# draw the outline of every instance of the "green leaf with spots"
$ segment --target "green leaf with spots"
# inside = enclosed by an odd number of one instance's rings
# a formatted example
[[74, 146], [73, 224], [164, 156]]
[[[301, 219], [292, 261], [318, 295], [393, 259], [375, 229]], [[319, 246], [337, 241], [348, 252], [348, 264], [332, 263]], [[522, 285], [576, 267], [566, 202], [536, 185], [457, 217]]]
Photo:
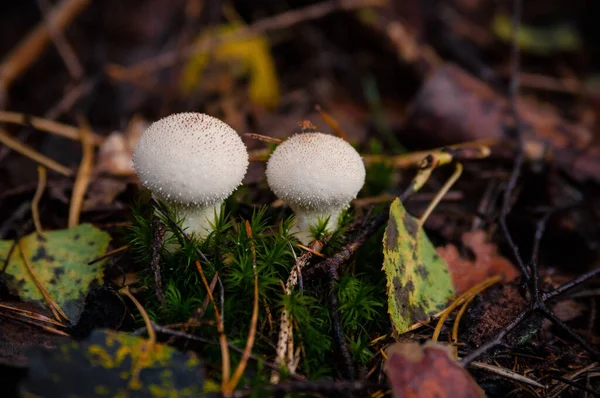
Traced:
[[[82, 224], [73, 228], [61, 230], [45, 232], [43, 237], [35, 233], [26, 236], [21, 239], [21, 246], [27, 259], [40, 283], [63, 310], [73, 323], [77, 322], [82, 312], [87, 294], [91, 288], [101, 285], [102, 281], [104, 261], [88, 264], [93, 260], [105, 254], [111, 237], [105, 232], [96, 228], [89, 224]], [[12, 294], [19, 296], [21, 300], [45, 305], [44, 299], [24, 261], [19, 246], [13, 241], [0, 241], [0, 265], [7, 264], [5, 271], [1, 276]]]
[[383, 266], [387, 280], [388, 310], [393, 324], [398, 333], [403, 331], [418, 321], [425, 321], [430, 316], [442, 310], [455, 295], [452, 279], [447, 265], [438, 255], [435, 249], [416, 219], [407, 213], [400, 200], [397, 197], [390, 207], [389, 221], [383, 238], [383, 251], [384, 257]]
[[200, 361], [195, 355], [182, 353], [169, 346], [161, 344], [150, 345], [148, 340], [128, 334], [105, 330], [95, 330], [87, 341], [66, 343], [55, 350], [36, 350], [29, 356], [29, 369], [28, 378], [24, 384], [24, 389], [27, 393], [48, 398], [59, 397], [199, 397], [216, 396], [216, 394], [209, 395], [207, 391], [214, 389], [214, 383], [205, 382], [204, 370]]

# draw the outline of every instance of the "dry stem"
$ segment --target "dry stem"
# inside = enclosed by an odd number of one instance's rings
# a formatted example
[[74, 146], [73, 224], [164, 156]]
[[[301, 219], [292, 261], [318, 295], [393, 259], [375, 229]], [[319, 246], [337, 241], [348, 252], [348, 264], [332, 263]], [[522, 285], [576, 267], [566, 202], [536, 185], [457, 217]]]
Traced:
[[38, 166], [38, 183], [34, 197], [31, 203], [31, 208], [32, 216], [36, 231], [40, 236], [44, 235], [40, 219], [39, 208], [39, 203], [43, 194], [44, 190], [46, 186], [46, 169], [42, 166]]
[[81, 129], [80, 130], [83, 153], [83, 156], [78, 170], [73, 188], [69, 211], [68, 226], [71, 228], [79, 224], [80, 215], [83, 204], [84, 197], [88, 187], [92, 173], [94, 158], [94, 150], [91, 138], [91, 131], [87, 122], [82, 118], [80, 118]]
[[27, 157], [51, 170], [68, 177], [73, 176], [73, 171], [67, 167], [40, 153], [9, 135], [4, 129], [0, 128], [0, 143], [4, 144], [7, 147]]
[[9, 53], [5, 56], [0, 65], [0, 94], [6, 93], [9, 88], [15, 80], [35, 62], [46, 47], [50, 40], [50, 32], [47, 24], [50, 23], [58, 31], [64, 31], [70, 24], [91, 2], [91, 0], [62, 0], [48, 15], [48, 21], [42, 21]]

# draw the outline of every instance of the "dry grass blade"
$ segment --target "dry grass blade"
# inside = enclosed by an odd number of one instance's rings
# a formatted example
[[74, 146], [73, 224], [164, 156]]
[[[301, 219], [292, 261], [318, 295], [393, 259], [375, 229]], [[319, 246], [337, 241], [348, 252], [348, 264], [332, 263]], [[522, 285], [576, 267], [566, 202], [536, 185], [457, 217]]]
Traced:
[[256, 335], [258, 321], [259, 299], [258, 272], [257, 273], [256, 252], [252, 238], [253, 236], [251, 226], [248, 220], [246, 220], [245, 227], [247, 235], [250, 240], [250, 249], [251, 249], [253, 264], [252, 262], [254, 277], [254, 290], [253, 309], [250, 328], [243, 354], [241, 359], [234, 373], [229, 381], [227, 388], [223, 393], [226, 396], [232, 393], [242, 376], [246, 368], [254, 343]]
[[33, 325], [51, 333], [63, 336], [70, 337], [70, 335], [63, 331], [57, 329], [50, 326], [37, 323], [34, 319], [29, 318], [20, 316], [16, 316], [15, 314], [8, 314], [0, 311], [0, 316], [3, 316], [7, 318], [13, 319], [17, 321]]
[[431, 202], [429, 204], [425, 211], [418, 221], [420, 227], [422, 227], [429, 216], [435, 208], [458, 179], [462, 173], [463, 167], [461, 163], [456, 163], [454, 172], [451, 176], [442, 187]]
[[[64, 124], [43, 118], [31, 116], [22, 113], [7, 111], [0, 111], [0, 122], [15, 124], [25, 126], [30, 126], [38, 130], [42, 131], [62, 137], [77, 141], [81, 139], [80, 129], [76, 127]], [[93, 133], [91, 134], [94, 145], [100, 145], [104, 139], [103, 137]]]
[[62, 309], [51, 296], [44, 286], [41, 283], [38, 278], [36, 273], [28, 259], [22, 245], [21, 241], [18, 241], [18, 246], [20, 250], [23, 261], [27, 268], [31, 276], [33, 281], [40, 291], [50, 310], [51, 310], [57, 321], [61, 322], [61, 318], [69, 322], [71, 321]]
[[432, 341], [437, 341], [441, 332], [444, 323], [447, 318], [452, 312], [455, 308], [462, 304], [465, 300], [482, 292], [489, 287], [496, 283], [500, 282], [504, 278], [499, 275], [490, 278], [473, 287], [461, 295], [448, 307], [444, 310], [437, 324], [432, 337]]
[[125, 245], [107, 252], [103, 255], [94, 259], [88, 263], [88, 265], [92, 265], [96, 263], [112, 256], [119, 253], [126, 251], [130, 248], [130, 245]]
[[124, 295], [128, 297], [134, 304], [140, 313], [145, 323], [148, 334], [149, 341], [153, 344], [156, 342], [156, 335], [151, 321], [149, 316], [141, 304], [129, 290], [129, 286], [125, 286], [119, 290], [119, 293]]
[[[0, 92], [6, 92], [13, 82], [36, 61], [42, 52], [46, 47], [50, 40], [50, 34], [46, 22], [42, 21], [10, 52], [5, 56], [0, 65]], [[91, 2], [91, 0], [62, 0], [48, 15], [48, 19], [54, 28], [58, 31], [64, 30]]]
[[73, 171], [67, 167], [47, 157], [36, 151], [27, 145], [22, 143], [8, 134], [4, 129], [0, 128], [0, 143], [4, 144], [7, 147], [27, 157], [51, 170], [68, 177], [73, 176]]
[[230, 361], [229, 350], [223, 322], [220, 313], [213, 295], [203, 270], [202, 266], [197, 259], [195, 263], [204, 285], [207, 290], [207, 293], [214, 307], [215, 316], [217, 323], [217, 327], [219, 334], [219, 340], [222, 357], [222, 382], [221, 387], [223, 392], [227, 390], [231, 372], [230, 367]]
[[[567, 374], [563, 375], [563, 379], [572, 380], [579, 376], [591, 371], [599, 365], [596, 361], [582, 368], [573, 371]], [[570, 387], [564, 383], [558, 383], [547, 395], [548, 398], [555, 398], [560, 396], [564, 390]]]
[[80, 118], [80, 123], [81, 127], [80, 132], [83, 152], [83, 156], [78, 170], [73, 188], [70, 204], [68, 223], [69, 229], [79, 224], [80, 215], [86, 191], [90, 181], [93, 169], [94, 155], [94, 150], [91, 138], [91, 131], [87, 122], [82, 118]]
[[40, 201], [46, 186], [47, 177], [46, 176], [46, 169], [42, 166], [38, 166], [38, 183], [34, 197], [31, 203], [31, 208], [32, 216], [36, 231], [40, 236], [44, 235], [40, 219], [39, 208], [39, 203]]
[[266, 136], [254, 133], [246, 133], [243, 135], [249, 138], [265, 142], [279, 144], [283, 142], [283, 140], [277, 138], [271, 137]]
[[84, 70], [74, 50], [67, 40], [62, 31], [55, 26], [52, 17], [51, 19], [49, 13], [51, 6], [49, 0], [38, 0], [38, 4], [48, 31], [52, 40], [53, 40], [55, 46], [61, 56], [66, 67], [72, 79], [79, 80], [84, 76]]
[[470, 362], [469, 366], [489, 371], [505, 378], [519, 382], [525, 383], [536, 387], [545, 389], [547, 387], [540, 383], [514, 372], [507, 369], [484, 363], [478, 362]]
[[[362, 156], [366, 166], [375, 163], [383, 163], [391, 167], [398, 168], [402, 168], [415, 167], [421, 164], [424, 158], [429, 155], [438, 153], [444, 150], [454, 150], [468, 148], [475, 148], [483, 146], [492, 146], [499, 143], [498, 139], [487, 138], [469, 142], [423, 151], [410, 152], [410, 153], [395, 156], [377, 155], [366, 154]], [[486, 157], [487, 153], [482, 153], [478, 158]]]
[[320, 115], [329, 127], [333, 130], [337, 137], [344, 139], [346, 141], [348, 141], [347, 137], [339, 125], [339, 123], [328, 113], [323, 110], [322, 109], [320, 105], [316, 105], [315, 108], [319, 113]]
[[0, 308], [2, 308], [19, 314], [24, 317], [34, 320], [51, 324], [61, 327], [67, 326], [60, 322], [41, 314], [15, 307], [0, 303]]
[[[461, 307], [455, 318], [452, 330], [452, 335], [451, 337], [454, 344], [458, 343], [458, 331], [461, 319], [465, 312], [471, 302], [475, 299], [476, 295], [474, 294], [465, 300], [463, 305]], [[454, 348], [455, 356], [458, 360], [458, 347], [455, 344]]]
[[327, 257], [326, 256], [319, 252], [311, 248], [301, 244], [296, 244], [296, 246], [302, 249], [311, 253], [316, 256], [323, 258]]
[[154, 347], [156, 343], [156, 334], [149, 316], [141, 304], [129, 290], [128, 285], [119, 290], [119, 293], [128, 297], [134, 304], [140, 313], [144, 321], [148, 335], [148, 342], [133, 368], [131, 378], [129, 382], [129, 387], [131, 388], [139, 384], [139, 375], [143, 365], [147, 360], [151, 351]]

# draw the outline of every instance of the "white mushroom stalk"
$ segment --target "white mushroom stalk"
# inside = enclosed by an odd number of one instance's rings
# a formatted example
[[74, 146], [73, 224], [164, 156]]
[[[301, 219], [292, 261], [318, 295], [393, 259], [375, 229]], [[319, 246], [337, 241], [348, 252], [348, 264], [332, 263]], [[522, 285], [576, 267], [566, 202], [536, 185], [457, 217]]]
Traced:
[[332, 231], [337, 229], [340, 214], [356, 196], [364, 184], [366, 174], [364, 164], [358, 152], [347, 142], [340, 138], [330, 135], [316, 132], [297, 134], [282, 143], [275, 149], [268, 162], [266, 172], [268, 184], [275, 195], [286, 202], [296, 214], [296, 223], [294, 227], [297, 238], [305, 245], [312, 240], [311, 227], [317, 225], [319, 221], [329, 219], [325, 230]]
[[225, 123], [213, 117], [198, 113], [178, 113], [163, 118], [150, 125], [137, 142], [133, 155], [133, 167], [143, 186], [152, 191], [153, 195], [178, 212], [184, 219], [183, 226], [200, 238], [205, 238], [212, 230], [211, 226], [215, 221], [215, 213], [219, 216], [222, 203], [242, 182], [249, 163], [247, 150], [238, 133]]

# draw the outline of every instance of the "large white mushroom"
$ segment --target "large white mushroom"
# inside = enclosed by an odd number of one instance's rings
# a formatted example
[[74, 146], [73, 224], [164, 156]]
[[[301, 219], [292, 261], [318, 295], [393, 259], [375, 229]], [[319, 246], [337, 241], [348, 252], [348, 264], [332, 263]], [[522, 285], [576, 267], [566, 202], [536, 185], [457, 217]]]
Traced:
[[329, 219], [326, 229], [330, 231], [337, 229], [339, 216], [364, 185], [365, 177], [365, 168], [362, 159], [356, 150], [347, 142], [340, 138], [330, 135], [316, 132], [295, 135], [278, 145], [268, 161], [266, 172], [268, 184], [275, 195], [286, 202], [296, 214], [295, 230], [300, 241], [306, 244], [312, 239], [311, 228], [321, 220]]
[[133, 155], [133, 168], [144, 186], [152, 191], [153, 195], [178, 211], [179, 215], [184, 218], [184, 225], [199, 238], [205, 238], [211, 231], [210, 223], [214, 223], [214, 213], [219, 214], [222, 203], [241, 183], [245, 175], [249, 163], [247, 150], [238, 133], [225, 123], [213, 117], [198, 113], [178, 113], [163, 118], [153, 123], [142, 135], [136, 145]]

